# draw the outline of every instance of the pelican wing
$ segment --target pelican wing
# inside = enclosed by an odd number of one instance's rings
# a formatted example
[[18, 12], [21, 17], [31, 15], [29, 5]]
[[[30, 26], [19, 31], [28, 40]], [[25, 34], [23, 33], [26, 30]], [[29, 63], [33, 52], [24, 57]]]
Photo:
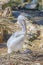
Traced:
[[8, 40], [7, 42], [7, 46], [8, 46], [12, 43], [14, 43], [12, 41], [16, 40], [17, 37], [19, 40], [19, 36], [20, 38], [23, 34], [24, 37], [24, 32], [22, 32], [20, 31], [19, 33], [17, 32], [12, 35]]
[[11, 49], [15, 51], [20, 50], [22, 48], [24, 39], [24, 35], [19, 35], [21, 36], [14, 38], [16, 37], [11, 36], [7, 43], [8, 50], [9, 49]]

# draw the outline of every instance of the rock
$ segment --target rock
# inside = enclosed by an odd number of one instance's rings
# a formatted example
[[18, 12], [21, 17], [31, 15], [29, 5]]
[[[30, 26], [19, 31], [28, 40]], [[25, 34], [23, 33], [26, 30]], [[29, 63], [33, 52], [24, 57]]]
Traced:
[[40, 42], [39, 49], [43, 50], [43, 41], [41, 44]]
[[42, 65], [39, 63], [32, 63], [34, 64], [30, 64], [33, 65]]
[[27, 53], [31, 54], [32, 52], [30, 49], [27, 49], [21, 53], [27, 54]]
[[26, 9], [38, 9], [38, 4], [36, 3], [30, 3], [32, 4], [27, 4], [23, 7]]
[[9, 2], [11, 0], [0, 0], [0, 3], [4, 4]]

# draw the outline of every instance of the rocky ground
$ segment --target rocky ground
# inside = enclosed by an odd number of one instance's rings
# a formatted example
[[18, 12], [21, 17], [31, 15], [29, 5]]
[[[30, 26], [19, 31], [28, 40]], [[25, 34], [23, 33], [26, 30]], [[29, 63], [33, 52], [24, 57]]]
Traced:
[[[10, 56], [7, 54], [3, 53], [0, 57], [0, 65], [43, 65], [43, 53], [40, 54], [40, 52], [37, 53], [35, 52], [31, 54], [28, 53], [26, 54], [14, 53], [10, 54]], [[35, 54], [35, 55], [34, 56], [34, 54]]]

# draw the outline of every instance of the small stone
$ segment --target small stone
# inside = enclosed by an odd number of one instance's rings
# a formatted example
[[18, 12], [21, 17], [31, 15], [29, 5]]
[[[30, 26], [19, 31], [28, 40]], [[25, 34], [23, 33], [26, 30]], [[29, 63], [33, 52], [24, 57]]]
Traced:
[[33, 63], [35, 64], [31, 64], [34, 65], [42, 65], [39, 63]]

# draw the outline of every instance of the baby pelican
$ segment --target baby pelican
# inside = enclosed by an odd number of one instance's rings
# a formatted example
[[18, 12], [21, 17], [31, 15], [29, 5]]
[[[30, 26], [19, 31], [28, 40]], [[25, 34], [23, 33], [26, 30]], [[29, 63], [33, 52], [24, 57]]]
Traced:
[[9, 54], [13, 51], [16, 51], [17, 53], [17, 51], [22, 49], [23, 45], [23, 42], [26, 36], [26, 23], [24, 22], [28, 19], [24, 16], [24, 13], [22, 13], [18, 16], [17, 20], [18, 24], [22, 27], [22, 30], [18, 32], [16, 32], [13, 34], [12, 35], [8, 40], [7, 43], [8, 52]]

